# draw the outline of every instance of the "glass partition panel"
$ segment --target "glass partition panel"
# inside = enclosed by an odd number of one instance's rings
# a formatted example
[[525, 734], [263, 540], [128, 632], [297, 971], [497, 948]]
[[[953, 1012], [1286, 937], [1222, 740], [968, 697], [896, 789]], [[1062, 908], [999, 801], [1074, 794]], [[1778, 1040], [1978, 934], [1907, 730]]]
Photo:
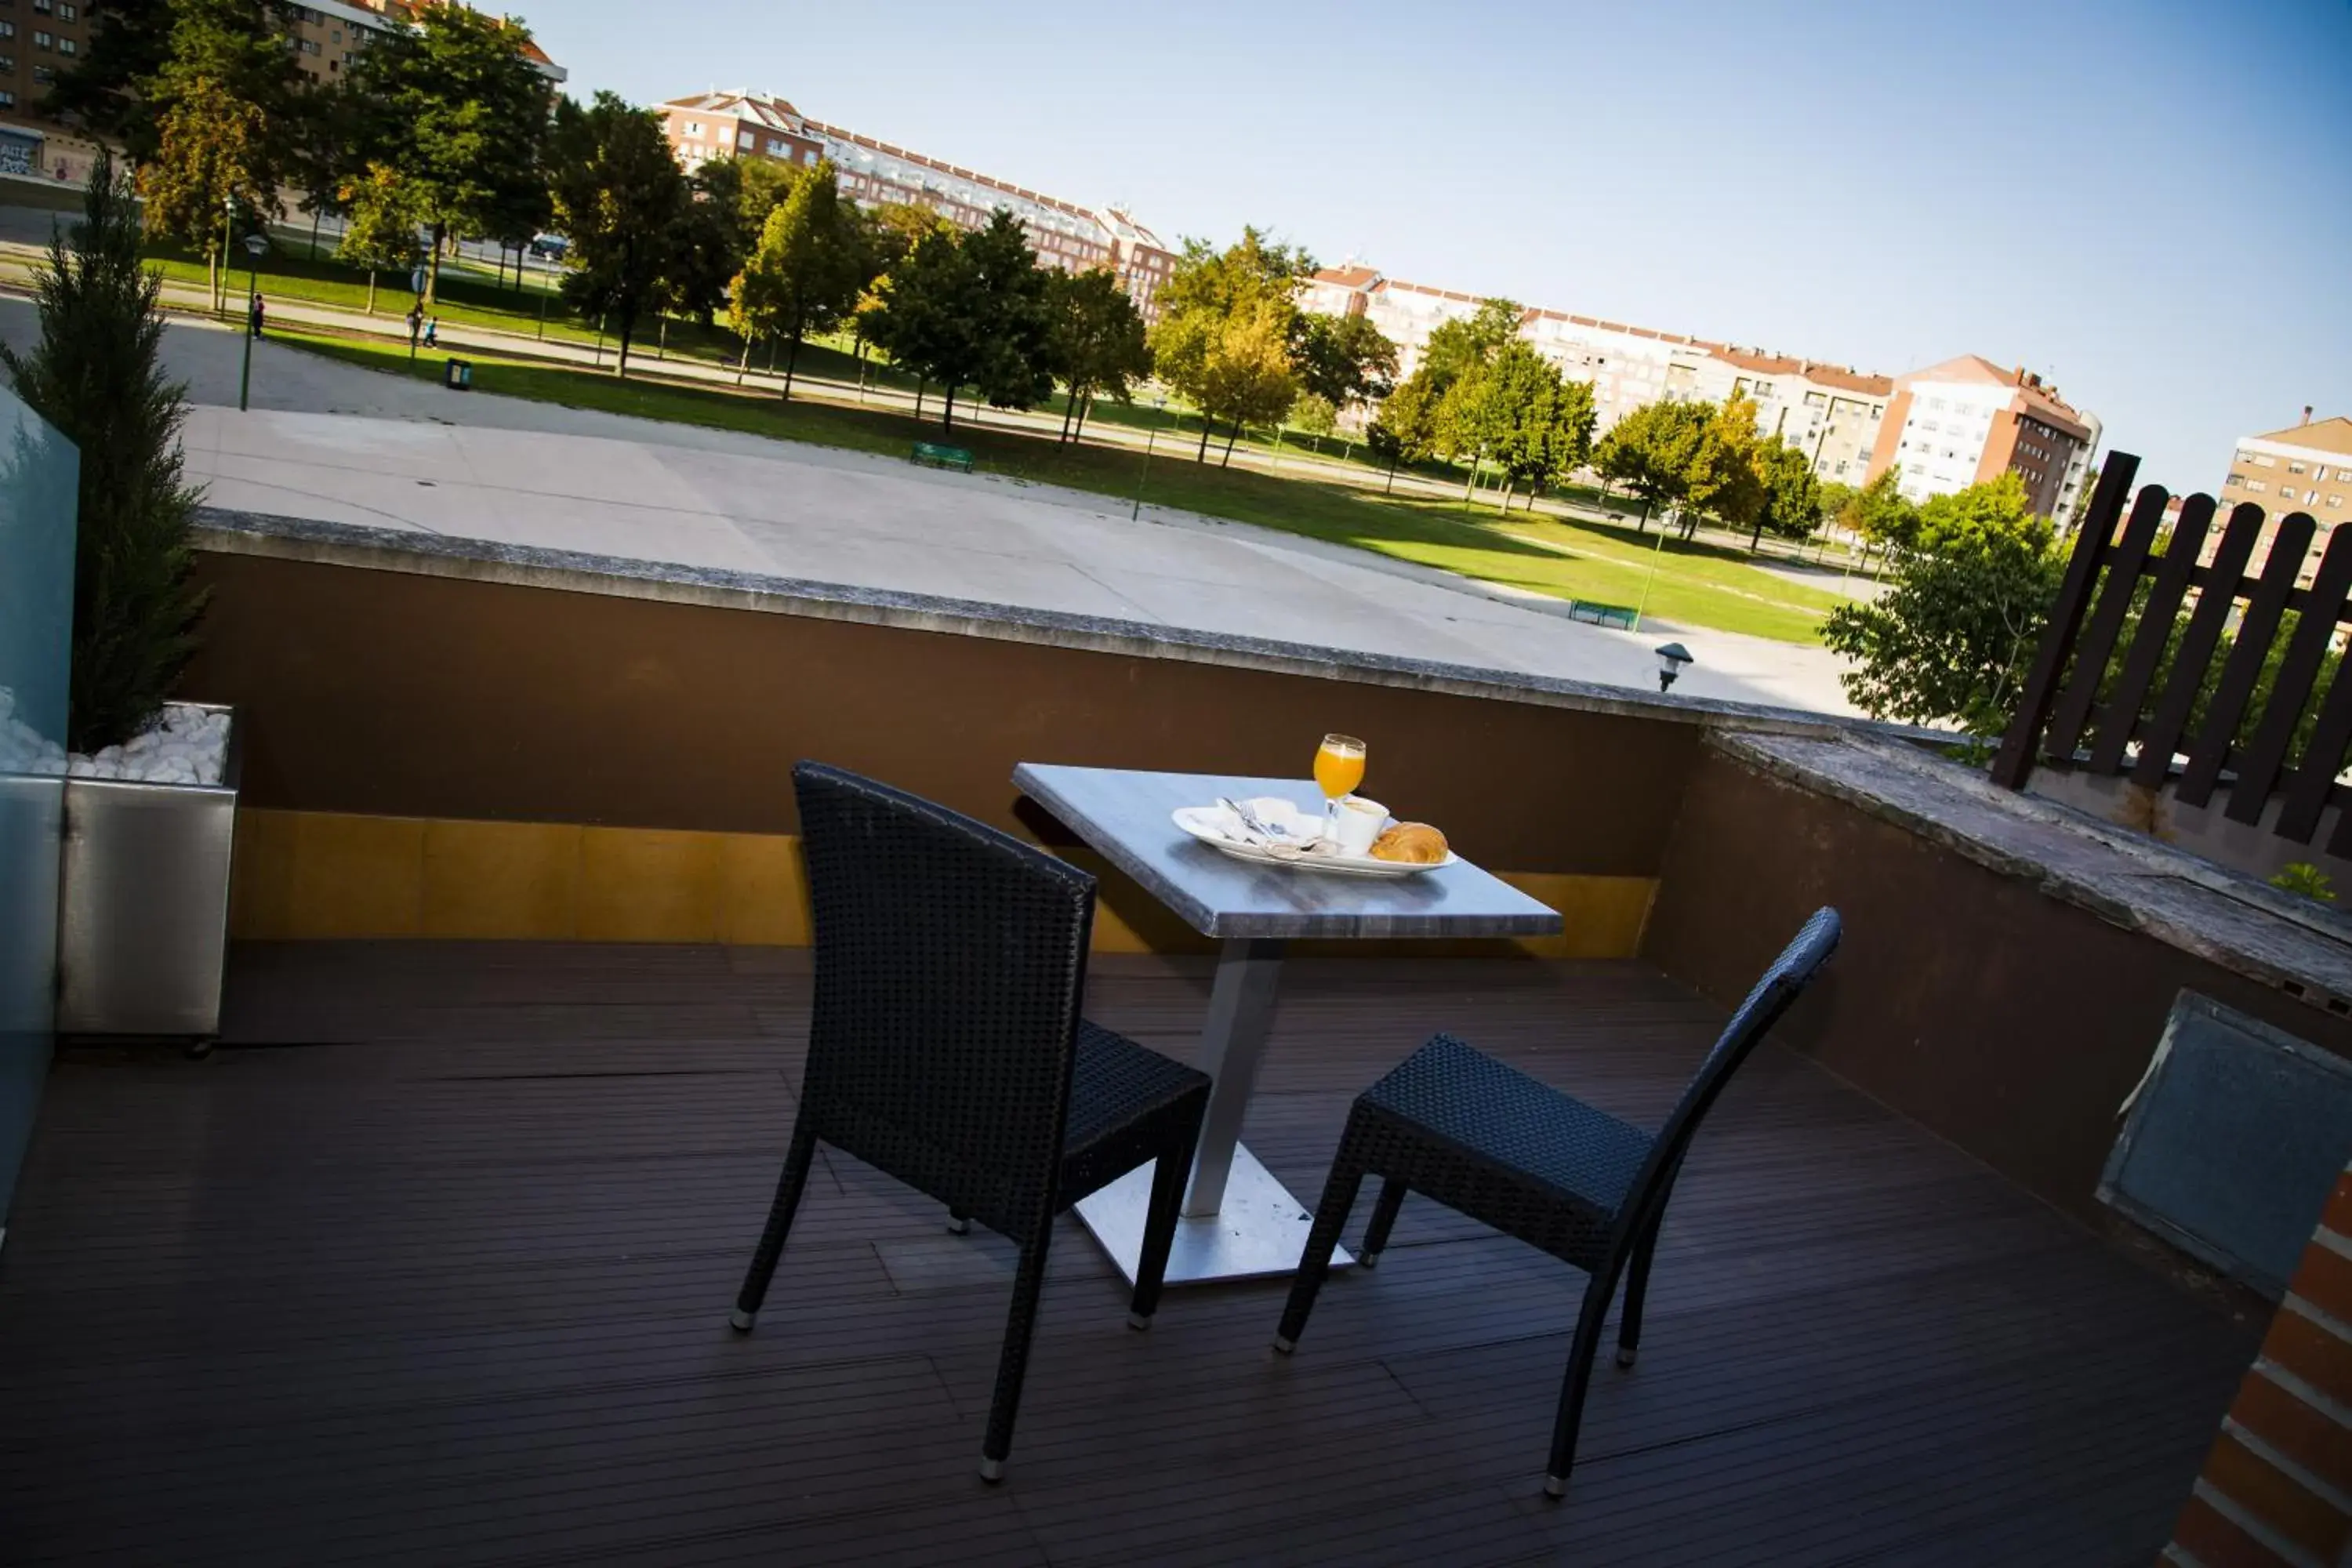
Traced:
[[75, 447], [0, 386], [0, 1224], [5, 1217], [50, 1058], [69, 650], [73, 594], [79, 459]]

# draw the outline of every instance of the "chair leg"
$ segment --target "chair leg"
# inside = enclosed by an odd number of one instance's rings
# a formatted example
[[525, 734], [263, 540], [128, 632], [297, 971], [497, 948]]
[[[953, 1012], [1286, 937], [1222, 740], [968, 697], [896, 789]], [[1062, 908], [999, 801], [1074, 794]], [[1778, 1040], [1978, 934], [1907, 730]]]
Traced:
[[796, 1123], [768, 1220], [730, 1316], [730, 1326], [741, 1332], [752, 1328], [780, 1258], [798, 1205], [803, 1193], [815, 1150], [816, 1137], [804, 1118]]
[[1022, 1393], [1045, 1270], [1052, 1222], [1046, 1215], [1023, 1250], [1017, 1272], [980, 1468], [982, 1480], [992, 1483], [1002, 1479]]
[[1276, 1350], [1286, 1354], [1293, 1352], [1329, 1268], [1329, 1263], [1366, 1173], [1349, 1140], [1343, 1137], [1340, 1150], [1328, 1176], [1311, 1231], [1303, 1251], [1274, 1342]]
[[1631, 1368], [1635, 1363], [1647, 1287], [1662, 1215], [1644, 1228], [1635, 1244], [1629, 1265], [1616, 1358], [1619, 1367]]
[[1376, 1267], [1379, 1257], [1384, 1251], [1407, 1191], [1403, 1182], [1391, 1178], [1384, 1181], [1367, 1229], [1357, 1260], [1360, 1266], [1369, 1268]]
[[970, 1216], [965, 1213], [950, 1208], [947, 1229], [949, 1233], [961, 1236], [968, 1234], [970, 1229]]
[[1149, 1330], [1156, 1312], [1192, 1163], [1192, 1145], [1189, 1143], [1181, 1150], [1166, 1151], [1157, 1159], [1128, 1321], [1132, 1329]]
[[1582, 1412], [1606, 1313], [1623, 1265], [1622, 1255], [1612, 1255], [1591, 1277], [1572, 1342], [1555, 1426], [1544, 1489], [1552, 1498], [1563, 1497], [1573, 1461]]

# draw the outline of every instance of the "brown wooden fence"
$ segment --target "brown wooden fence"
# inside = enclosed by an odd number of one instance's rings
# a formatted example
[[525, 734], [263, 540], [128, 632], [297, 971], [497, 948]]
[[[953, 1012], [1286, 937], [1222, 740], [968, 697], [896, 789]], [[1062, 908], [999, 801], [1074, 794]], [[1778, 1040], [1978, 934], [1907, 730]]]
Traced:
[[[2117, 776], [2154, 790], [2170, 781], [2178, 803], [2200, 808], [2226, 788], [2228, 819], [2256, 825], [2274, 795], [2284, 796], [2273, 832], [2295, 843], [2312, 843], [2327, 805], [2352, 802], [2352, 792], [2336, 784], [2352, 736], [2352, 661], [2337, 658], [2352, 583], [2352, 525], [2334, 530], [2309, 587], [2296, 585], [2317, 527], [2311, 515], [2294, 511], [2281, 521], [2259, 575], [2245, 574], [2267, 519], [2259, 505], [2233, 507], [2204, 563], [2219, 506], [2210, 495], [2188, 495], [2167, 533], [2168, 491], [2144, 486], [2123, 514], [2139, 459], [2118, 451], [2108, 456], [2077, 538], [2045, 636], [2027, 677], [2022, 705], [1993, 762], [1995, 782], [2021, 790], [2038, 763]], [[2352, 810], [2341, 811], [2326, 852], [2352, 855]], [[2267, 699], [2253, 710], [2268, 673]]]

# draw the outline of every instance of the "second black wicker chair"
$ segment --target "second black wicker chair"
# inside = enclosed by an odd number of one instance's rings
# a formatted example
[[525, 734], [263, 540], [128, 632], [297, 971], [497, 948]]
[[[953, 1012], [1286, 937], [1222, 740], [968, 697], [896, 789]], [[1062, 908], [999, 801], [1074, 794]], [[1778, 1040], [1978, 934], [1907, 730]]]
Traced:
[[793, 770], [814, 926], [814, 985], [807, 1061], [791, 1142], [770, 1215], [730, 1320], [740, 1331], [751, 1329], [782, 1253], [820, 1140], [945, 1204], [956, 1232], [974, 1218], [1018, 1244], [1021, 1256], [980, 1467], [984, 1479], [1000, 1479], [1017, 1413], [1055, 1217], [1079, 1199], [1147, 1163], [1157, 1162], [1129, 1322], [1146, 1328], [1154, 1313], [1211, 1084], [1207, 1076], [1083, 1020], [1079, 1012], [1093, 911], [1094, 879], [1067, 864], [953, 812], [842, 770], [803, 762]]
[[1746, 998], [1655, 1136], [1583, 1103], [1442, 1034], [1360, 1096], [1353, 1106], [1274, 1343], [1283, 1352], [1296, 1348], [1365, 1175], [1385, 1178], [1359, 1256], [1363, 1267], [1374, 1267], [1408, 1191], [1422, 1194], [1588, 1271], [1591, 1277], [1571, 1344], [1547, 1470], [1546, 1491], [1564, 1494], [1602, 1324], [1621, 1275], [1627, 1277], [1617, 1360], [1633, 1366], [1658, 1228], [1677, 1173], [1697, 1126], [1731, 1076], [1832, 954], [1842, 932], [1838, 915], [1826, 907], [1815, 913]]

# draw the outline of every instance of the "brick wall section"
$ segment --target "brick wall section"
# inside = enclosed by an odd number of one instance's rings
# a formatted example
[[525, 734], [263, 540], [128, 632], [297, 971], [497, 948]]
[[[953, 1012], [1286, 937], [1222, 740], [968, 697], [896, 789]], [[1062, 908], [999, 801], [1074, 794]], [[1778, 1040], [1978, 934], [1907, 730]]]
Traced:
[[2342, 1568], [2352, 1563], [2352, 1165], [2340, 1175], [2317, 1228], [2182, 1514], [2164, 1560], [2181, 1568]]

